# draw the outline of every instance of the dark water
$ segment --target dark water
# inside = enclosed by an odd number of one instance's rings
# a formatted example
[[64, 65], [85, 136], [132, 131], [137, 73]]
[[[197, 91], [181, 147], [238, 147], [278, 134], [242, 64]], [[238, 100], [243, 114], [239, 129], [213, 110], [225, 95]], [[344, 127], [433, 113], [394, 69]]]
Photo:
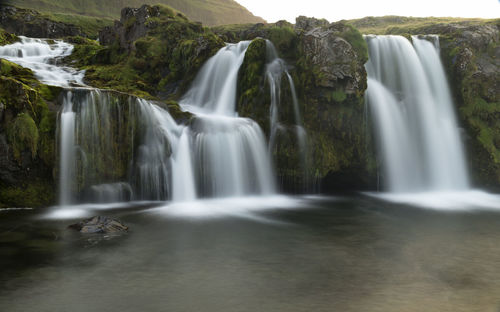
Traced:
[[36, 211], [0, 211], [0, 311], [385, 311], [500, 311], [500, 212], [443, 212], [392, 204], [364, 197], [341, 199], [302, 199], [302, 208], [259, 211], [251, 217], [245, 215], [203, 219], [182, 218], [153, 213], [147, 208], [100, 212], [120, 218], [131, 230], [128, 234], [115, 236], [84, 235], [65, 229], [73, 220], [43, 220]]

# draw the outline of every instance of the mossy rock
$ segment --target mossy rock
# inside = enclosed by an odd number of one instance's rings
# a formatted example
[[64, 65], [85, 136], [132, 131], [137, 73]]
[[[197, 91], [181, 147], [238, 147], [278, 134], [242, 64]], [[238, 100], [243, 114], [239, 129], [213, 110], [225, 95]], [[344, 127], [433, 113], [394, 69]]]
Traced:
[[15, 35], [5, 31], [4, 29], [0, 28], [0, 46], [11, 44], [19, 41], [19, 38]]
[[44, 180], [35, 179], [31, 181], [27, 182], [20, 186], [16, 186], [0, 185], [0, 202], [6, 207], [29, 207], [33, 208], [46, 207], [54, 204], [56, 191], [53, 183], [48, 183]]
[[20, 163], [22, 162], [21, 153], [25, 150], [29, 150], [33, 159], [37, 157], [38, 148], [39, 132], [37, 126], [35, 122], [30, 115], [25, 113], [21, 113], [16, 117], [10, 125], [6, 128], [7, 137], [13, 149], [14, 158]]

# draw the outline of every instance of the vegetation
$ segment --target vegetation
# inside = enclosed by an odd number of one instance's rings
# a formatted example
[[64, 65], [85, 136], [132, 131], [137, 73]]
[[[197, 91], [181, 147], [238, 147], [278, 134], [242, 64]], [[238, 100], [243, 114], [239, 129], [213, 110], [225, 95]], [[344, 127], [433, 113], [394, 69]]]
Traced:
[[64, 21], [74, 17], [82, 20], [71, 22], [83, 26], [84, 16], [97, 17], [101, 19], [97, 22], [93, 22], [90, 18], [86, 22], [92, 22], [92, 27], [97, 24], [119, 18], [121, 9], [125, 7], [133, 7], [137, 8], [144, 4], [148, 4], [152, 5], [159, 4], [168, 5], [184, 13], [192, 20], [201, 22], [206, 25], [215, 25], [239, 23], [253, 23], [264, 22], [264, 20], [255, 16], [235, 1], [231, 0], [212, 0], [208, 1], [204, 0], [109, 0], [105, 1], [99, 0], [89, 0], [85, 1], [75, 0], [7, 0], [7, 3], [24, 8], [34, 9], [44, 13], [50, 14]]
[[97, 38], [100, 30], [107, 26], [113, 25], [113, 19], [109, 18], [105, 18], [88, 16], [76, 14], [61, 13], [57, 13], [45, 12], [42, 16], [53, 21], [59, 22], [67, 24], [71, 24], [77, 26], [81, 30], [82, 34], [90, 38]]
[[424, 33], [420, 31], [427, 27], [434, 27], [438, 24], [463, 23], [470, 25], [479, 25], [495, 21], [493, 20], [489, 20], [472, 18], [428, 17], [423, 18], [419, 17], [387, 16], [381, 17], [367, 17], [359, 19], [349, 20], [343, 21], [353, 26], [364, 34], [377, 34], [381, 35], [390, 34], [413, 34]]
[[19, 40], [17, 36], [13, 34], [11, 34], [5, 31], [4, 29], [0, 28], [0, 46], [8, 44], [11, 44]]
[[200, 24], [189, 21], [185, 16], [166, 6], [156, 6], [149, 9], [159, 11], [158, 15], [150, 16], [143, 25], [131, 17], [124, 22], [124, 26], [116, 31], [125, 33], [122, 37], [126, 37], [136, 29], [146, 29], [146, 35], [130, 41], [123, 41], [119, 35], [115, 33], [115, 39], [109, 46], [103, 46], [95, 41], [82, 38], [68, 38], [75, 46], [74, 53], [66, 60], [73, 65], [86, 70], [86, 81], [90, 84], [100, 88], [113, 89], [149, 99], [154, 99], [158, 97], [176, 99], [184, 92], [202, 64], [220, 48], [224, 45], [221, 39]]
[[[10, 147], [6, 152], [14, 162], [16, 168], [15, 183], [7, 183], [0, 176], [0, 205], [7, 205], [11, 207], [17, 207], [21, 206], [32, 207], [46, 206], [52, 204], [55, 192], [55, 185], [51, 173], [54, 168], [56, 113], [49, 110], [47, 102], [57, 98], [60, 88], [43, 85], [34, 77], [32, 71], [0, 58], [0, 112], [3, 117], [0, 123], [0, 135], [5, 134]], [[44, 162], [43, 166], [36, 165], [40, 160]], [[46, 168], [40, 171], [40, 167]]]

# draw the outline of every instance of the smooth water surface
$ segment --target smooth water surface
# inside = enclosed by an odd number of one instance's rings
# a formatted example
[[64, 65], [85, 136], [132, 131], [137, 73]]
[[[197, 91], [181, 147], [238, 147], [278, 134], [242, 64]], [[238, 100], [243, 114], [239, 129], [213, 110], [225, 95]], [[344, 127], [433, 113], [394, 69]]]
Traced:
[[[75, 233], [65, 228], [74, 220], [51, 220], [35, 210], [0, 210], [0, 311], [330, 311], [486, 311], [498, 312], [500, 304], [500, 212], [481, 210], [462, 211], [422, 209], [363, 196], [358, 198], [286, 198], [197, 202], [197, 206], [188, 205], [118, 207], [112, 210], [93, 211], [118, 217], [131, 229], [128, 234], [113, 236], [98, 236]], [[259, 209], [265, 205], [278, 209]], [[213, 215], [200, 213], [215, 210]]]

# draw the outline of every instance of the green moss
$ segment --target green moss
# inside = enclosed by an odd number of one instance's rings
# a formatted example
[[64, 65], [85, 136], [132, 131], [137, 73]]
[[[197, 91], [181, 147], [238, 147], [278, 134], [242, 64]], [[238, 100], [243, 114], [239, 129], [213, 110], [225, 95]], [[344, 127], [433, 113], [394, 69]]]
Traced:
[[[152, 15], [145, 22], [149, 29], [145, 36], [127, 44], [131, 46], [129, 50], [121, 48], [120, 38], [116, 38], [110, 46], [103, 47], [96, 42], [89, 41], [77, 42], [73, 54], [66, 61], [86, 71], [85, 82], [99, 88], [112, 89], [149, 99], [156, 99], [159, 94], [164, 98], [178, 98], [187, 88], [189, 84], [205, 61], [224, 45], [223, 41], [209, 30], [196, 23], [191, 22], [183, 15], [167, 7], [159, 6], [160, 16]], [[133, 18], [127, 22], [128, 26], [133, 26], [136, 22]]]
[[9, 61], [0, 58], [0, 76], [15, 77], [15, 79], [22, 81], [25, 84], [30, 85], [39, 84], [33, 73], [30, 69], [26, 68]]
[[48, 12], [42, 15], [43, 17], [53, 21], [69, 24], [73, 25], [79, 28], [84, 35], [91, 38], [97, 38], [100, 30], [107, 26], [113, 26], [113, 19], [109, 18], [93, 17], [70, 13], [64, 12], [58, 13]]
[[44, 110], [42, 116], [41, 120], [39, 124], [39, 134], [40, 140], [39, 142], [40, 146], [38, 154], [47, 166], [52, 167], [54, 166], [55, 162], [56, 145], [55, 141], [56, 133], [57, 117], [57, 113], [46, 110]]
[[21, 112], [14, 120], [12, 124], [8, 126], [6, 130], [8, 139], [13, 149], [13, 153], [16, 160], [20, 163], [22, 163], [21, 154], [24, 150], [29, 149], [31, 153], [33, 159], [37, 156], [39, 135], [38, 129], [36, 124], [34, 120], [27, 114]]
[[52, 183], [47, 183], [47, 181], [43, 181], [34, 179], [36, 180], [27, 182], [20, 186], [14, 186], [0, 185], [0, 203], [7, 207], [32, 207], [34, 208], [48, 206], [54, 204], [55, 200], [55, 189]]
[[275, 46], [280, 56], [285, 59], [290, 59], [296, 56], [297, 49], [298, 37], [290, 23], [279, 23], [281, 24], [276, 24], [266, 29], [266, 38], [270, 40]]
[[346, 93], [343, 90], [339, 89], [338, 90], [332, 91], [328, 93], [327, 97], [329, 101], [333, 101], [332, 100], [338, 103], [341, 103], [345, 101], [347, 97]]
[[7, 32], [1, 28], [0, 29], [0, 46], [1, 46], [14, 43], [20, 40], [19, 39], [16, 35], [15, 35]]
[[367, 63], [368, 59], [368, 49], [367, 44], [362, 35], [358, 30], [350, 25], [345, 25], [347, 26], [342, 33], [338, 35], [351, 44], [357, 55], [361, 64]]
[[246, 52], [244, 60], [240, 68], [238, 76], [238, 111], [241, 116], [248, 116], [254, 119], [262, 126], [264, 131], [268, 134], [269, 128], [268, 124], [269, 116], [269, 101], [266, 101], [266, 95], [264, 91], [266, 59], [266, 40], [258, 38], [251, 42]]

